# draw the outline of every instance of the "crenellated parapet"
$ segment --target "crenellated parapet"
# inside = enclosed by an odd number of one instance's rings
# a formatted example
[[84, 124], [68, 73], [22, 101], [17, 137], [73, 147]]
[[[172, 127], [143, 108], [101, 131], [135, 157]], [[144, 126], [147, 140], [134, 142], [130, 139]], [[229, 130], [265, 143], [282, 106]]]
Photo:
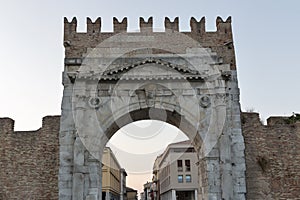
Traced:
[[[217, 53], [220, 58], [222, 58], [224, 64], [230, 64], [230, 69], [235, 70], [236, 68], [235, 56], [233, 42], [231, 22], [231, 16], [224, 20], [220, 17], [217, 17], [216, 22], [216, 31], [206, 31], [206, 21], [204, 16], [199, 21], [193, 17], [190, 20], [190, 31], [186, 31], [184, 32], [180, 31], [179, 22], [179, 18], [175, 17], [173, 20], [167, 17], [164, 20], [164, 24], [165, 32], [155, 32], [153, 25], [153, 16], [146, 19], [140, 17], [139, 22], [139, 32], [128, 32], [128, 21], [126, 16], [121, 20], [114, 17], [113, 20], [113, 32], [105, 32], [101, 30], [101, 24], [102, 26], [101, 18], [97, 18], [94, 22], [91, 18], [87, 18], [86, 23], [86, 32], [77, 32], [77, 21], [75, 17], [70, 21], [66, 18], [64, 18], [64, 35], [65, 57], [67, 59], [69, 58], [77, 60], [81, 60], [85, 56], [89, 49], [97, 47], [102, 42], [111, 37], [118, 34], [127, 34], [127, 36], [153, 36], [158, 45], [164, 45], [164, 42], [173, 45], [177, 48], [171, 49], [175, 52], [185, 53], [185, 48], [183, 51], [177, 50], [181, 47], [175, 43], [178, 42], [177, 37], [182, 34], [191, 38], [205, 48], [210, 48], [212, 51]], [[169, 35], [174, 33], [174, 35]], [[161, 52], [160, 50], [156, 52]]]
[[120, 23], [116, 17], [114, 17], [113, 20], [113, 25], [114, 33], [127, 32], [128, 23], [127, 22], [127, 18], [125, 17]]
[[226, 21], [222, 21], [224, 20], [220, 17], [217, 17], [216, 21], [217, 31], [217, 32], [225, 34], [230, 33], [232, 33], [231, 21], [231, 17], [228, 17]]
[[140, 31], [143, 32], [152, 32], [153, 30], [153, 17], [150, 17], [147, 22], [143, 19], [145, 18], [140, 17], [139, 23], [140, 27]]
[[[245, 143], [246, 167], [247, 199], [294, 199], [300, 195], [300, 186], [299, 182], [300, 174], [300, 158], [299, 154], [300, 150], [300, 120], [299, 122], [297, 116], [283, 117], [278, 116], [274, 117], [269, 117], [267, 120], [267, 125], [262, 124], [258, 113], [250, 113], [242, 113], [241, 117], [242, 132], [244, 137]], [[256, 187], [259, 185], [264, 187]]]
[[178, 33], [179, 29], [179, 19], [180, 18], [176, 17], [173, 22], [167, 17], [166, 17], [164, 22], [165, 26], [165, 30], [168, 31], [177, 31]]
[[6, 134], [13, 133], [14, 131], [14, 120], [10, 118], [0, 118], [0, 134]]
[[[191, 33], [203, 35], [206, 31], [205, 24], [205, 17], [202, 17], [200, 21], [197, 21], [193, 16], [190, 20]], [[221, 17], [217, 17], [216, 22], [216, 26], [217, 30], [216, 33], [232, 33], [231, 24], [231, 17], [229, 17], [224, 21]], [[107, 32], [101, 32], [101, 19], [99, 16], [94, 22], [87, 16], [87, 33], [101, 33], [105, 34]], [[70, 22], [65, 16], [64, 21], [64, 32], [65, 36], [77, 33], [77, 20], [75, 16]], [[113, 33], [127, 32], [128, 24], [127, 16], [120, 21], [115, 17], [113, 19]], [[164, 23], [164, 27], [166, 31], [170, 30], [179, 32], [179, 18], [177, 17], [172, 21], [169, 17], [165, 17]], [[142, 17], [140, 17], [139, 24], [140, 32], [144, 32], [145, 29], [153, 29], [153, 17], [150, 17], [147, 21]]]
[[198, 22], [193, 16], [190, 21], [191, 32], [195, 34], [197, 34], [204, 35], [206, 30], [205, 27], [205, 17], [202, 17], [200, 21]]
[[43, 118], [43, 126], [37, 130], [29, 131], [14, 131], [14, 120], [9, 118], [0, 118], [0, 178], [1, 182], [0, 187], [0, 199], [59, 199], [58, 183], [59, 169], [59, 138], [58, 136], [60, 124], [60, 116], [47, 116]]
[[66, 36], [74, 34], [77, 32], [77, 21], [76, 17], [73, 17], [73, 18], [70, 23], [66, 17], [64, 19], [64, 36]]
[[27, 131], [15, 131], [14, 128], [15, 121], [13, 119], [9, 118], [0, 118], [0, 136], [1, 134], [5, 134], [24, 133], [37, 133], [41, 130], [51, 130], [54, 128], [60, 127], [59, 126], [60, 116], [44, 116], [42, 120], [42, 126], [41, 128], [37, 130]]
[[279, 128], [277, 127], [285, 128], [296, 127], [300, 128], [300, 121], [298, 118], [291, 116], [292, 117], [282, 116], [270, 116], [267, 120], [266, 119], [267, 123], [265, 126], [262, 122], [259, 116], [259, 113], [253, 112], [243, 112], [242, 115], [242, 123], [251, 125], [251, 127], [255, 127], [262, 126], [266, 128]]
[[97, 21], [93, 22], [92, 21], [88, 16], [87, 21], [87, 33], [100, 33], [101, 31], [101, 19], [100, 17], [95, 20]]

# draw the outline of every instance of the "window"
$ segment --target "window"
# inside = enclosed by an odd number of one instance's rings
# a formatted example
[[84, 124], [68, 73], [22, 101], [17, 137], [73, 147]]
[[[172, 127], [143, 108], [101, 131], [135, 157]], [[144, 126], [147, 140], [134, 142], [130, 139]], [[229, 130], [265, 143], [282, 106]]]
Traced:
[[190, 170], [191, 172], [190, 161], [190, 160], [185, 160], [185, 171], [189, 172]]
[[187, 148], [185, 152], [189, 153], [190, 152], [195, 152], [195, 149], [193, 148], [188, 148], [188, 150]]
[[183, 175], [178, 175], [178, 183], [183, 183]]
[[177, 160], [177, 162], [178, 172], [182, 172], [183, 170], [182, 160]]
[[191, 175], [186, 175], [186, 181], [187, 183], [191, 183]]

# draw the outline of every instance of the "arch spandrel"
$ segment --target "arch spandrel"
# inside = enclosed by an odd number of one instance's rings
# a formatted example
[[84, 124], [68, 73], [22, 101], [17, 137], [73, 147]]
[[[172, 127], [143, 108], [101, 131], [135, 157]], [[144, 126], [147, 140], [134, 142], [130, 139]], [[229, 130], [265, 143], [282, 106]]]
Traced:
[[[98, 126], [104, 127], [108, 127], [110, 122], [113, 121], [121, 116], [139, 109], [152, 108], [158, 108], [163, 110], [167, 110], [171, 112], [176, 112], [183, 116], [196, 126], [200, 126], [202, 131], [209, 129], [200, 124], [206, 118], [210, 119], [211, 108], [215, 107], [215, 103], [217, 95], [224, 91], [224, 84], [220, 85], [223, 80], [211, 81], [205, 81], [201, 78], [188, 80], [177, 71], [173, 74], [181, 78], [173, 80], [167, 79], [153, 80], [157, 73], [162, 74], [161, 71], [165, 71], [167, 72], [166, 76], [169, 77], [169, 70], [164, 68], [157, 72], [156, 70], [157, 66], [149, 65], [147, 70], [151, 73], [152, 79], [148, 78], [145, 81], [138, 78], [141, 71], [135, 74], [136, 79], [114, 81], [100, 80], [95, 87], [96, 81], [83, 80], [77, 81], [86, 83], [80, 83], [78, 88], [79, 94], [77, 94], [77, 87], [74, 88], [74, 93], [75, 103], [74, 105], [76, 114], [76, 109], [95, 110], [98, 121]], [[87, 97], [82, 97], [81, 94], [83, 85], [85, 85]], [[121, 75], [126, 76], [127, 72]], [[90, 118], [94, 116], [89, 116]], [[81, 122], [81, 120], [76, 121]]]

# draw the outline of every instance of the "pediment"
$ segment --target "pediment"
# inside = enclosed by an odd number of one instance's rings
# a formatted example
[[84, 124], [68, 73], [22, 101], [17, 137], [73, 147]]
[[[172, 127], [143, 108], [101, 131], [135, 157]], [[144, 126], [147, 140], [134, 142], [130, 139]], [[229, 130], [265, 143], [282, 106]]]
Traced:
[[[168, 62], [164, 60], [160, 59], [147, 58], [141, 61], [137, 61], [129, 64], [125, 62], [124, 63], [120, 62], [111, 65], [108, 69], [103, 72], [98, 72], [86, 70], [81, 72], [67, 72], [71, 82], [74, 82], [76, 78], [79, 78], [95, 80], [160, 80], [177, 79], [196, 80], [200, 80], [204, 81], [209, 75], [209, 70], [203, 70], [200, 72], [191, 68], [189, 65], [180, 65]], [[226, 80], [230, 79], [231, 75], [231, 72], [227, 70], [221, 70], [222, 77]]]
[[200, 78], [199, 72], [190, 68], [186, 66], [181, 65], [177, 65], [160, 59], [155, 59], [149, 58], [142, 61], [137, 62], [133, 64], [120, 66], [116, 66], [105, 71], [100, 79], [109, 80], [126, 79], [181, 79], [185, 79], [189, 77], [196, 77]]

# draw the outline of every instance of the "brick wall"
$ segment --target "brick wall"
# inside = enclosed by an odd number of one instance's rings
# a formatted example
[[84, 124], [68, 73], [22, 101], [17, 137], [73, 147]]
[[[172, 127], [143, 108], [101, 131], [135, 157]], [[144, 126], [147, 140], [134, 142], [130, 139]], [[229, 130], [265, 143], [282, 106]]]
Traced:
[[14, 120], [7, 118], [1, 118], [0, 123], [0, 200], [13, 199], [20, 199], [24, 200], [31, 199], [58, 199], [58, 173], [59, 155], [58, 157], [59, 147], [58, 138], [60, 117], [56, 116], [51, 116], [43, 118], [43, 127], [36, 131], [18, 132], [14, 132]]
[[[265, 126], [261, 124], [257, 113], [242, 113], [242, 125], [246, 148], [246, 165], [247, 187], [248, 191], [247, 196], [247, 200], [270, 199], [300, 199], [300, 122], [287, 124], [285, 118], [277, 117], [268, 118], [268, 125]], [[59, 116], [43, 117], [43, 127], [36, 131], [24, 132], [13, 132], [14, 120], [7, 118], [0, 118], [0, 200], [13, 199], [58, 199], [58, 171], [59, 159], [58, 155], [59, 149], [58, 135], [59, 131]]]
[[256, 113], [242, 113], [242, 125], [246, 148], [245, 152], [246, 158], [246, 167], [247, 187], [248, 191], [247, 196], [247, 200], [270, 199], [300, 199], [300, 122], [288, 124], [286, 121], [287, 118], [281, 117], [272, 117], [267, 120], [268, 125], [262, 125], [259, 119], [259, 115]]

